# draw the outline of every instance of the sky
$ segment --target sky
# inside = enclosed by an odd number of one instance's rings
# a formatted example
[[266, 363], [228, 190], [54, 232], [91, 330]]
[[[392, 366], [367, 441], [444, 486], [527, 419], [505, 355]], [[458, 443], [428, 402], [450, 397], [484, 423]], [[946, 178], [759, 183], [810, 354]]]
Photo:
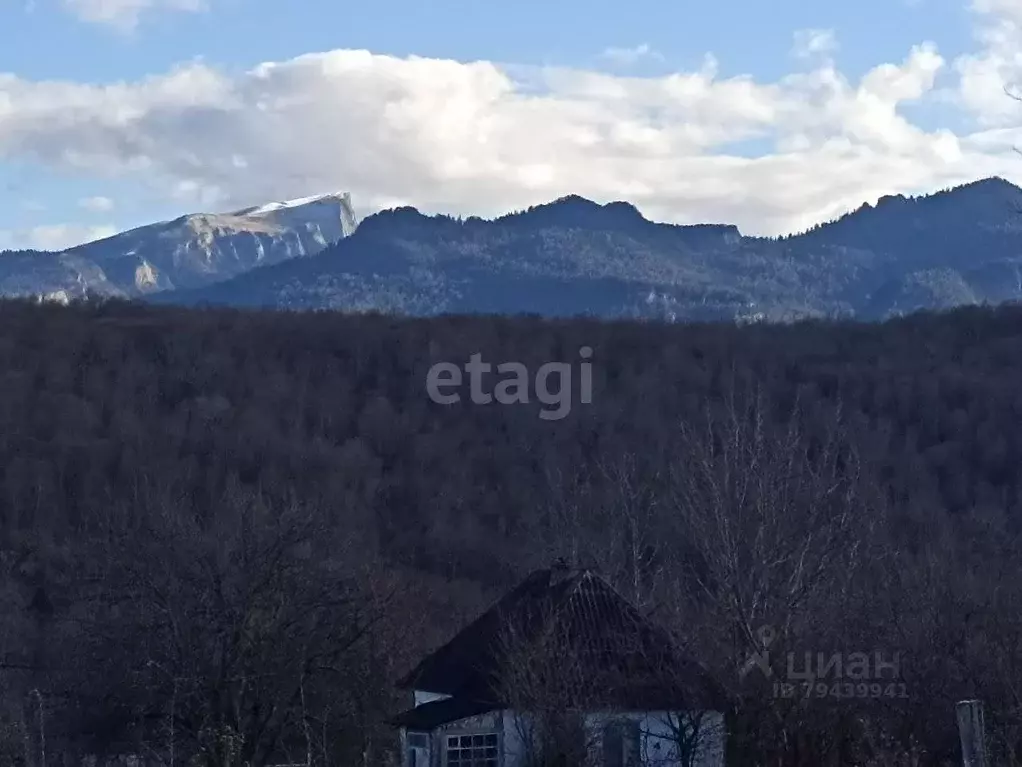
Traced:
[[890, 193], [922, 194], [995, 174], [1022, 185], [1022, 106], [1008, 94], [1022, 91], [1022, 0], [860, 0], [840, 3], [803, 0], [629, 0], [429, 0], [381, 0], [360, 4], [311, 0], [0, 0], [0, 248], [61, 249], [120, 230], [193, 212], [226, 212], [259, 203], [350, 190], [358, 214], [409, 204], [425, 212], [491, 216], [576, 193], [600, 202], [628, 199], [650, 219], [680, 223], [735, 223], [748, 235], [796, 232]]

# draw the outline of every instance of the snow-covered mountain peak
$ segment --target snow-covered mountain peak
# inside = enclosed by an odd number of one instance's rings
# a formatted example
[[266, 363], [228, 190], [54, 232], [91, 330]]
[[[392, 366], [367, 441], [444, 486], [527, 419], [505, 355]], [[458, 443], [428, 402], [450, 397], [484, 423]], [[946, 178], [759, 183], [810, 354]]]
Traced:
[[350, 206], [351, 202], [350, 192], [330, 192], [327, 193], [268, 203], [239, 211], [234, 215], [251, 216], [259, 216], [287, 209], [291, 209], [324, 202], [345, 204]]
[[299, 220], [307, 223], [314, 222], [327, 229], [339, 228], [337, 236], [328, 239], [333, 239], [353, 233], [358, 224], [352, 205], [350, 192], [329, 192], [327, 193], [268, 203], [238, 211], [229, 215], [246, 221], [269, 222], [287, 227], [294, 227]]

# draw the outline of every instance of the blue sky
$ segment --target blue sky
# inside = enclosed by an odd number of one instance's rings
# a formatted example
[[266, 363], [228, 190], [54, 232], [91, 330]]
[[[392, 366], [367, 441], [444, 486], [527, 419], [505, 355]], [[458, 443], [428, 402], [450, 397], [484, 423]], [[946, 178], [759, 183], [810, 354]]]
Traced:
[[[604, 49], [649, 45], [665, 58], [652, 71], [698, 66], [705, 52], [718, 56], [723, 74], [751, 74], [771, 80], [791, 70], [792, 33], [801, 29], [834, 29], [841, 39], [840, 63], [848, 74], [860, 74], [879, 62], [898, 60], [914, 44], [927, 40], [937, 41], [945, 55], [961, 54], [971, 46], [968, 7], [952, 0], [868, 0], [858, 3], [827, 3], [802, 0], [689, 2], [585, 0], [521, 0], [515, 3], [475, 0], [423, 2], [385, 0], [353, 6], [328, 0], [225, 0], [213, 3], [209, 13], [151, 12], [143, 15], [134, 35], [112, 34], [110, 25], [82, 23], [57, 0], [36, 0], [35, 5], [8, 0], [0, 11], [1, 68], [34, 79], [70, 78], [109, 82], [161, 72], [182, 61], [199, 57], [218, 64], [244, 68], [269, 60], [284, 60], [304, 53], [342, 48], [368, 49], [378, 53], [521, 63], [596, 66]], [[39, 56], [41, 46], [57, 55]]]
[[0, 247], [65, 247], [81, 239], [207, 207], [213, 209], [348, 188], [364, 213], [392, 203], [487, 215], [573, 191], [602, 200], [626, 196], [654, 219], [735, 221], [747, 231], [770, 233], [798, 228], [888, 191], [922, 191], [993, 172], [1016, 180], [1013, 104], [1001, 92], [1021, 67], [1010, 48], [1022, 27], [1021, 0], [866, 0], [855, 3], [811, 3], [804, 0], [690, 2], [578, 0], [498, 2], [483, 0], [385, 1], [354, 7], [331, 0], [5, 0], [0, 6]]

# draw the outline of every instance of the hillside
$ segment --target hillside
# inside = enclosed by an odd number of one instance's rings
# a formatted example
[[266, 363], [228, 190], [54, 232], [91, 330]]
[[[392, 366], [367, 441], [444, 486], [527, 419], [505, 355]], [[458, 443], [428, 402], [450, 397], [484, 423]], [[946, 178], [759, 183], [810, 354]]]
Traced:
[[1022, 190], [1000, 179], [989, 179], [916, 199], [892, 196], [799, 235], [775, 239], [744, 237], [730, 225], [677, 226], [650, 222], [624, 201], [602, 205], [574, 196], [490, 221], [423, 215], [411, 208], [387, 211], [367, 218], [356, 235], [326, 249], [315, 258], [258, 270], [209, 288], [159, 296], [160, 302], [310, 309], [375, 310], [420, 315], [451, 313], [535, 313], [548, 316], [579, 315], [668, 319], [784, 320], [801, 317], [847, 317], [877, 319], [919, 310], [1008, 301], [1022, 298]]
[[163, 291], [206, 286], [235, 277], [254, 268], [314, 254], [353, 232], [357, 224], [348, 194], [331, 194], [260, 206], [224, 214], [198, 213], [143, 226], [58, 253], [27, 251], [0, 253], [0, 296], [42, 296], [64, 301], [86, 295], [137, 297]]
[[[348, 755], [386, 746], [387, 716], [405, 704], [390, 696], [391, 683], [421, 655], [527, 571], [561, 555], [596, 564], [622, 592], [665, 625], [714, 672], [731, 697], [732, 750], [761, 755], [782, 738], [770, 723], [791, 721], [814, 755], [839, 747], [926, 755], [923, 765], [954, 757], [955, 735], [947, 723], [953, 702], [982, 689], [991, 728], [1008, 738], [1018, 721], [1011, 715], [1022, 601], [1017, 569], [1022, 523], [1022, 393], [1022, 308], [970, 309], [873, 325], [821, 322], [788, 326], [674, 325], [470, 317], [428, 319], [156, 308], [115, 303], [68, 307], [0, 303], [0, 546], [3, 658], [7, 691], [47, 690], [47, 743], [82, 743], [85, 750], [133, 742], [163, 743], [166, 708], [175, 702], [181, 739], [204, 737], [207, 708], [227, 694], [294, 713], [295, 662], [328, 640], [333, 672], [308, 677], [305, 704], [337, 721], [322, 746]], [[796, 702], [782, 711], [765, 686], [735, 680], [734, 669], [751, 647], [734, 643], [738, 624], [786, 626], [785, 643], [798, 652], [898, 651], [908, 698]], [[533, 374], [547, 361], [578, 363], [581, 346], [593, 348], [591, 405], [577, 399], [559, 421], [539, 417], [546, 404], [436, 405], [425, 392], [428, 369], [437, 362], [520, 360]], [[239, 620], [254, 631], [237, 652], [221, 644]], [[813, 572], [791, 603], [792, 577]], [[260, 678], [258, 686], [231, 686], [240, 673]], [[282, 720], [280, 738], [302, 738]]]

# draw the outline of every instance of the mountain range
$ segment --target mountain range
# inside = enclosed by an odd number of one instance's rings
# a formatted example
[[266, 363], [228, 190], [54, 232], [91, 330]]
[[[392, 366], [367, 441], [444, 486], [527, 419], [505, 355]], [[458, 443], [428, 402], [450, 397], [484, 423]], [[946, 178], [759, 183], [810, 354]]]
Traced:
[[0, 254], [0, 294], [11, 296], [33, 295], [63, 301], [90, 295], [136, 298], [160, 292], [199, 288], [243, 274], [256, 268], [312, 255], [352, 233], [357, 225], [349, 194], [337, 193], [269, 204], [221, 214], [193, 214], [137, 228], [58, 253], [15, 251]]
[[56, 285], [74, 278], [97, 292], [179, 304], [396, 312], [417, 315], [445, 313], [532, 313], [550, 316], [586, 315], [664, 319], [786, 320], [809, 317], [877, 319], [918, 310], [1022, 300], [1022, 190], [1001, 178], [990, 178], [916, 198], [894, 194], [802, 233], [778, 238], [748, 237], [732, 224], [674, 225], [649, 221], [629, 202], [599, 204], [574, 195], [491, 220], [423, 214], [408, 207], [379, 212], [356, 224], [348, 196], [336, 195], [253, 208], [224, 216], [191, 216], [142, 228], [58, 254], [10, 253], [0, 256], [0, 292], [52, 294]]

